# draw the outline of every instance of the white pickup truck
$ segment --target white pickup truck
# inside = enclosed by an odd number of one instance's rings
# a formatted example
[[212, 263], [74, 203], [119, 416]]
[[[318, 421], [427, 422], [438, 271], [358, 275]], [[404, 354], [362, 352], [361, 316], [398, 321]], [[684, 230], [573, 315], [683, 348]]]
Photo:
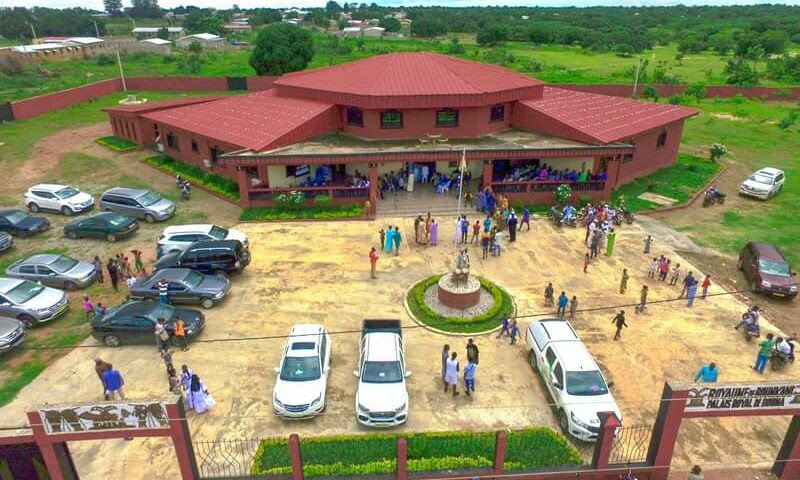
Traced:
[[403, 424], [408, 420], [409, 402], [405, 379], [412, 374], [406, 370], [404, 355], [404, 344], [399, 320], [376, 320], [370, 319], [363, 321], [358, 369], [352, 372], [359, 380], [355, 401], [357, 422], [367, 426], [382, 427], [391, 427]]
[[529, 360], [534, 372], [540, 374], [551, 397], [559, 418], [559, 423], [564, 433], [585, 441], [595, 441], [600, 431], [601, 422], [598, 412], [614, 412], [621, 422], [622, 416], [605, 380], [592, 356], [569, 322], [561, 319], [546, 319], [530, 323], [527, 332], [527, 341], [529, 349]]

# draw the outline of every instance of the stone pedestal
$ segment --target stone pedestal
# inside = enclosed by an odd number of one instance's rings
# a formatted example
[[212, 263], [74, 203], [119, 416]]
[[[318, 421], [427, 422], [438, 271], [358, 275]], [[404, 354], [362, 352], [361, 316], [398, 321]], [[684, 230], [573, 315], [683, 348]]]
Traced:
[[481, 288], [480, 283], [477, 278], [468, 274], [461, 276], [451, 273], [442, 276], [438, 283], [437, 297], [440, 303], [450, 308], [462, 310], [476, 305], [480, 300], [480, 292]]

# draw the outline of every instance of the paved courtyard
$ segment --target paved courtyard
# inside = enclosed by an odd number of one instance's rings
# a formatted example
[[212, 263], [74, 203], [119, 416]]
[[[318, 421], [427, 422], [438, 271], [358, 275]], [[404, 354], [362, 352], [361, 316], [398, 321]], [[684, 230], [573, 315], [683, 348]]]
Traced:
[[[253, 261], [245, 273], [234, 278], [233, 292], [224, 304], [207, 312], [207, 329], [188, 353], [175, 352], [175, 364], [188, 363], [205, 381], [218, 406], [203, 416], [188, 415], [194, 440], [226, 439], [365, 432], [354, 420], [355, 367], [361, 319], [371, 317], [400, 318], [405, 326], [415, 325], [402, 306], [406, 290], [422, 277], [450, 270], [455, 259], [450, 218], [441, 222], [439, 247], [424, 247], [413, 244], [413, 218], [358, 222], [251, 224], [239, 225], [251, 237]], [[682, 301], [652, 305], [646, 315], [637, 316], [627, 306], [629, 327], [619, 342], [612, 341], [614, 308], [579, 313], [573, 323], [607, 374], [627, 425], [653, 424], [664, 379], [689, 381], [703, 362], [716, 361], [721, 371], [720, 381], [753, 381], [761, 377], [750, 369], [757, 349], [731, 327], [746, 306], [732, 296], [725, 295], [697, 301], [691, 309]], [[466, 337], [440, 335], [422, 328], [406, 329], [411, 417], [401, 431], [440, 430], [490, 430], [544, 425], [558, 428], [542, 386], [527, 364], [525, 342], [512, 346], [489, 335], [475, 337], [481, 350], [475, 398], [445, 396], [441, 389], [439, 353], [446, 342], [464, 356]], [[648, 257], [640, 252], [645, 234], [637, 225], [620, 228], [614, 257], [600, 257], [585, 275], [581, 269], [585, 248], [582, 229], [556, 230], [540, 219], [499, 257], [481, 261], [479, 249], [472, 252], [472, 270], [504, 286], [514, 297], [520, 315], [547, 315], [541, 296], [547, 282], [579, 298], [581, 308], [634, 304], [646, 275]], [[153, 345], [109, 349], [90, 340], [55, 363], [0, 411], [4, 423], [23, 422], [25, 412], [45, 403], [88, 402], [102, 399], [92, 360], [96, 354], [118, 367], [126, 379], [126, 394], [133, 399], [163, 395], [168, 391], [163, 364]], [[236, 340], [241, 337], [284, 335], [297, 322], [319, 322], [335, 333], [327, 412], [308, 422], [283, 422], [271, 413], [271, 394], [284, 339]], [[770, 417], [754, 419], [692, 420], [684, 423], [674, 465], [740, 464], [769, 461], [774, 457], [789, 421]], [[123, 440], [70, 445], [82, 479], [133, 478], [176, 478], [177, 470], [169, 442], [162, 440]], [[404, 241], [399, 257], [382, 254], [378, 264], [379, 280], [370, 281], [367, 254], [371, 245], [378, 245], [378, 228], [400, 224]], [[651, 281], [650, 301], [677, 297], [680, 288]], [[627, 295], [618, 294], [619, 277], [624, 266], [631, 275]], [[653, 252], [687, 263], [658, 243]], [[793, 371], [765, 373], [767, 379], [789, 379]], [[524, 326], [536, 317], [525, 317], [521, 322]], [[710, 293], [723, 292], [714, 285]], [[586, 455], [591, 447], [581, 446]]]

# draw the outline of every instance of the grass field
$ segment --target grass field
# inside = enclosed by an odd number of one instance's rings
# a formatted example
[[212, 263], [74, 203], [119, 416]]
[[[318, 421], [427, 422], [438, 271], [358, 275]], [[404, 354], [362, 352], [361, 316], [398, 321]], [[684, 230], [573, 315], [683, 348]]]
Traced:
[[[727, 59], [708, 53], [687, 55], [680, 63], [674, 59], [678, 49], [675, 44], [656, 47], [637, 56], [624, 58], [612, 53], [597, 53], [586, 51], [579, 47], [560, 45], [542, 45], [534, 47], [530, 44], [519, 42], [508, 42], [497, 49], [477, 46], [469, 36], [463, 36], [464, 53], [460, 57], [489, 63], [500, 49], [511, 55], [502, 65], [551, 83], [614, 83], [633, 84], [634, 71], [640, 57], [648, 60], [647, 72], [651, 72], [657, 63], [665, 61], [666, 74], [676, 76], [680, 82], [714, 84], [725, 84], [723, 70]], [[22, 75], [10, 76], [0, 73], [0, 99], [19, 99], [60, 90], [118, 76], [118, 67], [115, 62], [99, 62], [95, 59], [66, 62], [42, 62], [41, 66], [54, 76], [42, 76], [33, 65], [28, 67]], [[365, 38], [361, 44], [354, 39], [339, 39], [337, 49], [331, 48], [330, 37], [322, 34], [314, 34], [315, 54], [308, 68], [325, 67], [382, 53], [410, 51], [431, 51], [446, 53], [449, 40], [400, 39], [396, 38], [375, 39]], [[169, 76], [189, 74], [183, 67], [184, 52], [178, 51], [171, 56], [142, 52], [124, 56], [123, 63], [126, 75], [131, 76], [165, 75]], [[197, 76], [251, 76], [256, 74], [248, 62], [252, 47], [252, 35], [250, 35], [251, 46], [243, 50], [206, 51], [202, 55], [203, 61]], [[765, 80], [764, 85], [774, 84]]]
[[136, 150], [138, 148], [138, 144], [128, 139], [112, 135], [96, 139], [97, 143], [117, 152], [124, 152]]

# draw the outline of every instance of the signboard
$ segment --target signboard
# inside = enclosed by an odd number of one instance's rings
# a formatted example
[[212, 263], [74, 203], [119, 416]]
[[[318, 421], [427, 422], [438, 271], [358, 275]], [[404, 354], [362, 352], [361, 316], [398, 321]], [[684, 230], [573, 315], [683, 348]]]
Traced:
[[64, 406], [56, 406], [39, 410], [40, 416], [46, 432], [50, 434], [129, 429], [140, 429], [169, 428], [167, 412], [165, 403], [161, 401], [137, 401], [116, 403], [106, 402], [90, 405]]
[[712, 386], [701, 386], [689, 388], [685, 412], [718, 411], [725, 411], [732, 412], [744, 410], [762, 410], [796, 408], [800, 410], [800, 381], [791, 383], [731, 384], [720, 384]]

